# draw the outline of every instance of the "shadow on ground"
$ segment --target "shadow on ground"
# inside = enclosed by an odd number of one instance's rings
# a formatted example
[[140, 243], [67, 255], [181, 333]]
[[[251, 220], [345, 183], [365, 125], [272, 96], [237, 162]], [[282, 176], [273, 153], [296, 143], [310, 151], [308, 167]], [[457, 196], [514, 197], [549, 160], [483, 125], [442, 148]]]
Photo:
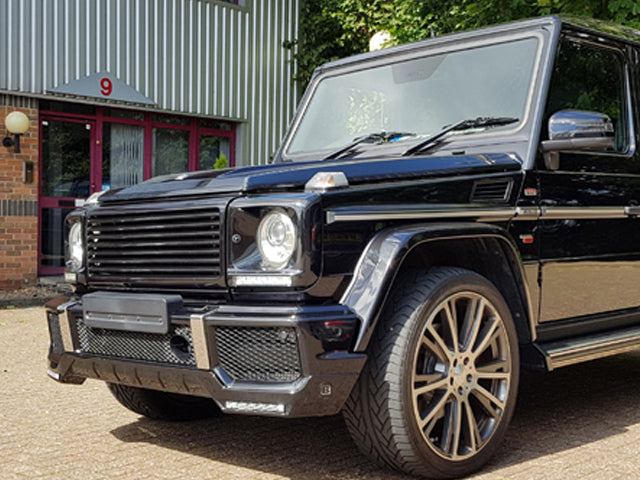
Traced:
[[[210, 460], [279, 475], [298, 480], [343, 479], [396, 480], [409, 478], [377, 467], [361, 456], [351, 441], [340, 416], [314, 419], [278, 419], [227, 415], [216, 419], [187, 423], [156, 422], [143, 418], [111, 431], [115, 437], [124, 442], [146, 442], [168, 449], [204, 457]], [[523, 374], [517, 410], [503, 447], [482, 473], [486, 473], [577, 447], [625, 432], [627, 428], [640, 422], [640, 411], [637, 407], [640, 390], [640, 353], [633, 353], [566, 368], [547, 374]]]

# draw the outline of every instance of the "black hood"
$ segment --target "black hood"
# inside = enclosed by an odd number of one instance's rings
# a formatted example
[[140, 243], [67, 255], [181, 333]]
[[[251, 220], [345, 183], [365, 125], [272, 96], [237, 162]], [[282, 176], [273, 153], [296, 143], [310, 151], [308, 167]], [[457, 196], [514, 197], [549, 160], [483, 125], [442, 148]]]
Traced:
[[101, 202], [214, 194], [235, 193], [260, 193], [276, 191], [300, 191], [316, 172], [343, 172], [351, 185], [358, 185], [395, 180], [423, 178], [468, 174], [519, 170], [523, 164], [517, 156], [504, 154], [483, 154], [470, 156], [419, 157], [366, 160], [354, 160], [354, 159], [289, 163], [279, 163], [270, 165], [232, 169], [186, 173], [155, 178], [134, 186], [105, 193], [101, 198]]

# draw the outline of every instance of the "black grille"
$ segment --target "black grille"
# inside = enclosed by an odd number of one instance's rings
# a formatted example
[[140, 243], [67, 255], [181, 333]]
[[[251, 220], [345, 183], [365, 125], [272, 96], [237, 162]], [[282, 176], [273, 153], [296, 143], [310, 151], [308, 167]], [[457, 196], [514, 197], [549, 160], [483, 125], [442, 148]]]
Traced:
[[77, 322], [81, 353], [112, 357], [188, 366], [196, 366], [190, 327], [185, 326], [172, 326], [168, 334], [154, 334], [87, 327], [82, 320], [78, 318]]
[[220, 365], [233, 379], [239, 381], [276, 382], [293, 382], [301, 376], [301, 370], [296, 332], [294, 328], [281, 328], [273, 327], [263, 328], [241, 327], [216, 327], [216, 333], [217, 349]]
[[96, 209], [89, 214], [87, 221], [87, 244], [88, 272], [90, 282], [110, 283], [125, 282], [129, 284], [161, 282], [165, 285], [186, 285], [207, 284], [221, 276], [221, 222], [219, 205], [201, 204], [168, 207], [164, 205], [119, 209], [111, 208]]
[[473, 188], [473, 192], [471, 197], [471, 201], [476, 202], [498, 202], [500, 203], [508, 201], [512, 188], [513, 183], [512, 179], [499, 179], [495, 180], [492, 180], [476, 182]]

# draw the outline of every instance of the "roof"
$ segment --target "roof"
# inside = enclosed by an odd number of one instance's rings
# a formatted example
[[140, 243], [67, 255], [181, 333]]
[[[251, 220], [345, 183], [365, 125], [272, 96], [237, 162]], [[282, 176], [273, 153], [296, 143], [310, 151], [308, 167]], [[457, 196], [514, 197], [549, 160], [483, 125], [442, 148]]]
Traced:
[[607, 37], [622, 39], [640, 45], [640, 31], [634, 29], [630, 27], [617, 24], [610, 22], [590, 18], [574, 16], [563, 16], [556, 17], [565, 25], [576, 27], [581, 30], [586, 30], [603, 34]]

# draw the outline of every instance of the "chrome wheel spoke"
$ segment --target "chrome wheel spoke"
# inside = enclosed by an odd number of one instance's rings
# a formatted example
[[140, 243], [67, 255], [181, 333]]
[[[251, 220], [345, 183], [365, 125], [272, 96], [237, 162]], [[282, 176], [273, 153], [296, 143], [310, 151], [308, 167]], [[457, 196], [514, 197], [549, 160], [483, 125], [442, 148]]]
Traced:
[[470, 442], [469, 446], [472, 453], [476, 451], [479, 447], [481, 443], [481, 436], [475, 416], [471, 406], [468, 401], [464, 403], [467, 420], [467, 434]]
[[497, 318], [491, 318], [490, 323], [482, 333], [479, 344], [473, 351], [473, 353], [476, 358], [480, 356], [500, 335], [503, 335]]
[[457, 315], [457, 311], [456, 306], [454, 301], [450, 301], [445, 304], [443, 309], [447, 323], [447, 328], [451, 338], [451, 344], [453, 352], [456, 353], [459, 351], [458, 338]]
[[[440, 334], [435, 330], [431, 324], [427, 328], [427, 330], [437, 345], [437, 349], [441, 352], [444, 357], [443, 360], [449, 361], [451, 354], [450, 350], [446, 343]], [[427, 337], [423, 337], [423, 341]], [[432, 346], [434, 344], [431, 342]]]
[[450, 355], [446, 345], [434, 342], [425, 336], [421, 337], [421, 346], [422, 346], [444, 363], [448, 363]]
[[470, 300], [463, 325], [461, 335], [461, 339], [464, 351], [468, 351], [472, 350], [477, 338], [480, 329], [485, 307], [485, 301], [483, 297], [479, 299], [474, 299]]
[[425, 425], [427, 428], [423, 430], [424, 434], [426, 438], [431, 438], [433, 434], [433, 431], [438, 423], [445, 415], [445, 408], [440, 408], [430, 420]]
[[461, 431], [461, 405], [459, 401], [450, 402], [444, 421], [444, 429], [442, 449], [449, 457], [456, 458], [458, 455]]
[[509, 365], [507, 361], [503, 359], [498, 359], [481, 366], [476, 366], [476, 380], [506, 380], [510, 378]]
[[439, 381], [418, 387], [414, 387], [414, 395], [418, 397], [427, 393], [435, 391], [442, 389], [447, 389], [448, 382], [448, 378], [442, 378]]
[[419, 422], [419, 427], [424, 433], [425, 427], [429, 426], [430, 427], [426, 433], [429, 434], [437, 421], [444, 416], [445, 412], [445, 407], [449, 398], [448, 393], [445, 393], [438, 399], [429, 411], [427, 415]]
[[431, 374], [416, 374], [414, 377], [414, 383], [429, 383], [438, 381], [442, 379], [444, 374], [440, 373], [433, 373]]
[[481, 386], [477, 386], [473, 391], [474, 396], [481, 404], [486, 412], [492, 417], [498, 419], [504, 410], [505, 404], [494, 395]]
[[496, 359], [490, 362], [480, 365], [476, 365], [476, 371], [485, 374], [493, 373], [497, 373], [500, 371], [504, 371], [508, 370], [508, 361], [505, 359]]
[[476, 379], [479, 380], [508, 380], [511, 376], [512, 375], [508, 372], [496, 372], [492, 373], [477, 373], [476, 375]]

